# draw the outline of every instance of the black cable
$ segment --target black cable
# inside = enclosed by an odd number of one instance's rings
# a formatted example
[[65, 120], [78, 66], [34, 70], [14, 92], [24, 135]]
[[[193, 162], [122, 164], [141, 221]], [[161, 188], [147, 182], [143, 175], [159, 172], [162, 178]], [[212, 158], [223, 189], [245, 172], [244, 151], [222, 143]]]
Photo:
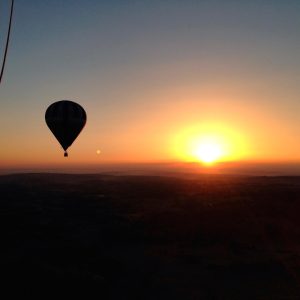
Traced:
[[11, 6], [10, 15], [8, 31], [7, 36], [5, 48], [3, 59], [1, 71], [0, 76], [0, 85], [2, 80], [5, 65], [6, 59], [8, 48], [8, 47], [10, 36], [11, 27], [12, 19], [14, 4], [14, 0], [11, 0]]

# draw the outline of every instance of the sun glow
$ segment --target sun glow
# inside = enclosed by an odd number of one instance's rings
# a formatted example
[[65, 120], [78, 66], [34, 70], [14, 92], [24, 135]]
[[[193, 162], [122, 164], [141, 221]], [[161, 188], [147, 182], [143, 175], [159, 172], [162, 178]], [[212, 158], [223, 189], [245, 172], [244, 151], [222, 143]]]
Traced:
[[180, 131], [175, 137], [172, 144], [172, 150], [178, 159], [190, 162], [198, 161], [208, 165], [223, 161], [230, 161], [243, 159], [246, 155], [247, 149], [243, 136], [236, 131], [223, 124], [209, 123], [207, 124], [195, 125]]
[[217, 142], [207, 140], [209, 141], [206, 141], [200, 142], [198, 146], [197, 145], [193, 151], [192, 151], [196, 159], [198, 159], [204, 163], [209, 164], [213, 163], [221, 158], [223, 153], [222, 148]]

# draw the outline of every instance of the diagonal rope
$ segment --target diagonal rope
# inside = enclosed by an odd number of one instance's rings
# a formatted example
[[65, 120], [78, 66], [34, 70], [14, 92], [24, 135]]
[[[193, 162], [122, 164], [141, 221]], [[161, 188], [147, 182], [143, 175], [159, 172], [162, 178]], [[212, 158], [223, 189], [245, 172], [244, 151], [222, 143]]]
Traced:
[[5, 48], [2, 64], [0, 76], [0, 84], [1, 84], [4, 71], [5, 64], [7, 55], [8, 48], [10, 36], [11, 27], [12, 19], [14, 4], [14, 0], [11, 0], [11, 4], [10, 15], [8, 31], [7, 36]]

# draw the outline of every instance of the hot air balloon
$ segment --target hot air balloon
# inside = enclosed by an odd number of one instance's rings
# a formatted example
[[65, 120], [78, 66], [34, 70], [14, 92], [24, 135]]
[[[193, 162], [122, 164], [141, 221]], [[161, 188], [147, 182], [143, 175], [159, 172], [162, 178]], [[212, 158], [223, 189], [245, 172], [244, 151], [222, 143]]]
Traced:
[[54, 103], [49, 106], [46, 111], [45, 116], [45, 120], [47, 125], [58, 141], [64, 150], [64, 156], [67, 157], [68, 156], [67, 149], [69, 148], [80, 133], [86, 123], [86, 119], [87, 119], [85, 110], [78, 104], [72, 101], [68, 100], [63, 100]]

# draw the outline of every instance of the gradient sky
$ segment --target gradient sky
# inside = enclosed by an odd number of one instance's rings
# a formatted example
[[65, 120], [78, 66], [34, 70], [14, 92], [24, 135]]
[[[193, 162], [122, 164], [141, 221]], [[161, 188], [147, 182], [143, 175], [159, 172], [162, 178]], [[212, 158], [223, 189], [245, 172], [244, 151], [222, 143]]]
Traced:
[[[150, 0], [146, 1], [54, 0], [49, 1], [16, 0], [11, 42], [3, 81], [0, 90], [1, 109], [0, 114], [0, 164], [5, 167], [26, 165], [117, 162], [150, 161], [166, 161], [183, 159], [186, 140], [190, 137], [212, 132], [230, 140], [232, 155], [227, 159], [236, 160], [282, 161], [300, 161], [300, 0], [249, 0], [204, 1]], [[59, 145], [45, 124], [44, 115], [46, 109], [53, 101], [69, 99], [80, 103], [86, 110], [88, 118], [86, 127], [70, 149], [70, 156], [67, 162]], [[1, 54], [4, 46], [9, 4], [8, 0], [0, 3]], [[99, 148], [102, 154], [95, 153]]]

